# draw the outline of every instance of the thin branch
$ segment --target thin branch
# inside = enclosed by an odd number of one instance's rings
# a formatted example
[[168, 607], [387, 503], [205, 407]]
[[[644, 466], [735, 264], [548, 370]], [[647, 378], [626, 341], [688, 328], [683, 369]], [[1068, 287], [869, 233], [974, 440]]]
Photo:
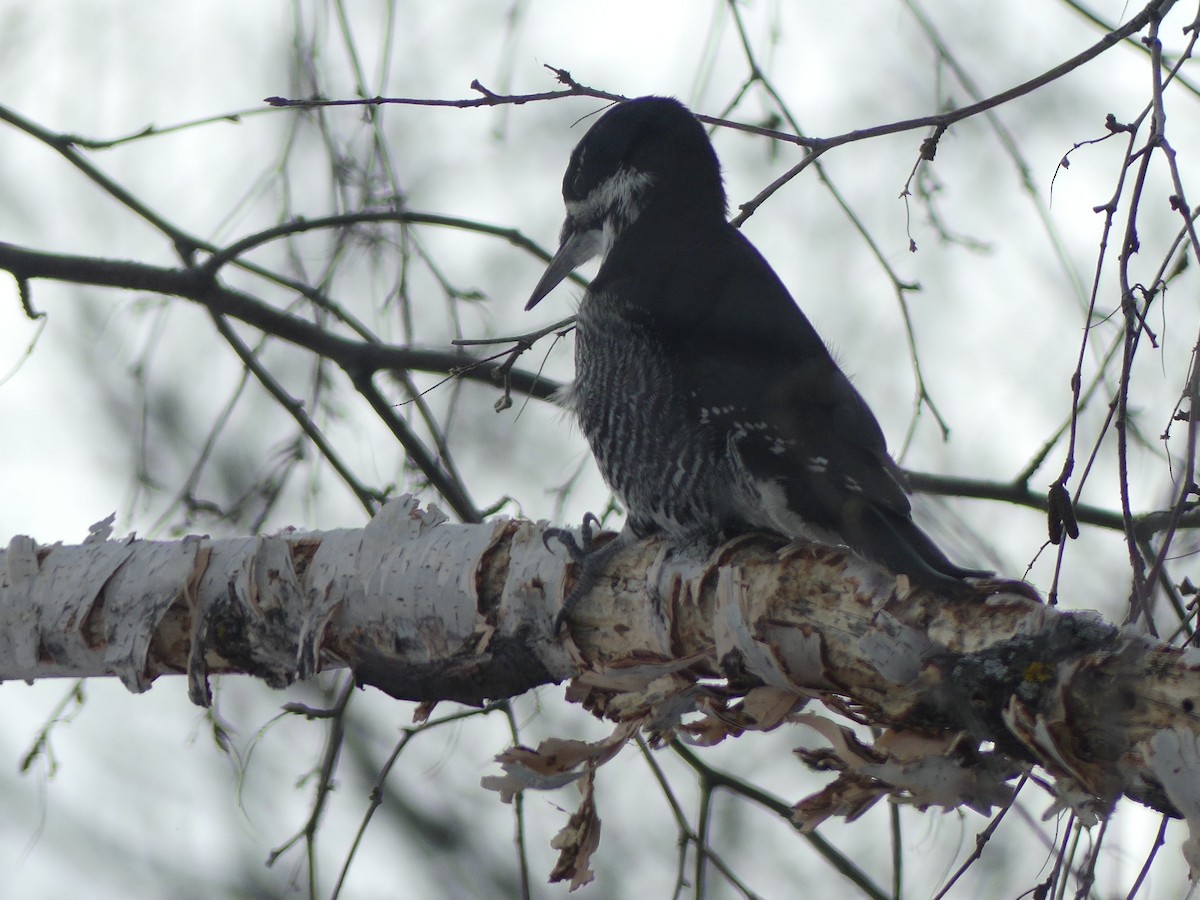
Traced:
[[137, 131], [116, 138], [102, 139], [90, 138], [71, 133], [63, 133], [59, 137], [67, 143], [86, 150], [106, 150], [144, 139], [163, 136], [212, 124], [226, 122], [239, 125], [243, 119], [271, 113], [272, 108], [259, 106], [252, 108], [202, 117], [166, 126], [147, 125]]
[[1140, 890], [1148, 875], [1159, 850], [1165, 843], [1165, 834], [1171, 818], [1165, 814], [1160, 821], [1160, 825], [1145, 861], [1129, 891], [1126, 896], [1127, 900], [1133, 900]]
[[[795, 823], [790, 805], [753, 785], [710, 766], [689, 748], [677, 740], [670, 742], [671, 749], [705, 780], [711, 788], [725, 788], [774, 812], [799, 832], [799, 828]], [[877, 900], [886, 900], [888, 894], [874, 883], [848, 858], [818, 833], [800, 831], [801, 835], [841, 874], [851, 881], [868, 896]]]
[[[1187, 509], [1194, 505], [1193, 497], [1197, 494], [1195, 468], [1200, 417], [1192, 413], [1200, 409], [1200, 363], [1196, 350], [1200, 343], [1199, 337], [1194, 344], [1186, 385], [1181, 395], [1188, 400], [1187, 450], [1184, 455], [1184, 472], [1179, 484], [1176, 501], [1172, 506], [1172, 525], [1166, 529], [1162, 543], [1147, 576], [1147, 583], [1153, 585], [1159, 573], [1163, 571], [1175, 530], [1174, 525]], [[1200, 259], [1200, 237], [1197, 233], [1194, 218], [1187, 201], [1183, 183], [1178, 167], [1176, 153], [1165, 135], [1166, 115], [1163, 101], [1162, 56], [1161, 43], [1155, 34], [1149, 44], [1153, 64], [1155, 117], [1158, 122], [1158, 145], [1167, 163], [1174, 189], [1169, 203], [1183, 218], [1182, 228], [1186, 235], [1194, 256]], [[1199, 36], [1195, 30], [1182, 59], [1189, 58]], [[1157, 289], [1163, 277], [1165, 273], [1160, 268], [1152, 287]]]
[[225, 317], [214, 313], [210, 313], [215, 327], [247, 368], [281, 408], [291, 415], [301, 429], [350, 490], [369, 515], [373, 515], [385, 498], [381, 493], [366, 488], [344, 462], [305, 409], [303, 404], [291, 396], [260, 362], [255, 354], [235, 332]]
[[379, 391], [374, 384], [370, 372], [351, 369], [348, 373], [354, 386], [401, 444], [412, 463], [424, 474], [431, 486], [442, 495], [462, 521], [470, 523], [482, 522], [482, 515], [471, 497], [465, 484], [437, 458], [429, 451], [404, 418], [396, 414], [394, 408]]
[[491, 703], [480, 709], [469, 709], [416, 725], [404, 727], [400, 738], [379, 770], [369, 795], [369, 802], [343, 862], [333, 889], [330, 894], [330, 900], [336, 900], [340, 896], [353, 861], [363, 842], [367, 829], [375, 814], [384, 803], [386, 782], [403, 752], [414, 739], [441, 726], [470, 718], [481, 717], [498, 710], [503, 711], [509, 707], [508, 700]]
[[[249, 235], [211, 254], [207, 260], [197, 268], [206, 274], [216, 275], [220, 268], [255, 248], [280, 238], [313, 231], [334, 228], [345, 228], [366, 223], [396, 223], [434, 225], [497, 237], [527, 252], [545, 262], [552, 258], [552, 254], [515, 228], [498, 226], [462, 218], [402, 209], [366, 210], [313, 218], [298, 218]], [[578, 285], [586, 288], [588, 281], [572, 272], [571, 278]]]
[[[1146, 27], [1153, 18], [1162, 18], [1176, 0], [1154, 0], [1122, 26], [1105, 35], [1094, 45], [1036, 77], [975, 103], [953, 110], [851, 131], [825, 138], [806, 137], [702, 115], [697, 116], [703, 122], [766, 136], [821, 152], [845, 144], [925, 128], [942, 128], [987, 111], [1033, 92], [1074, 71]], [[545, 65], [567, 87], [563, 90], [523, 94], [496, 94], [475, 80], [469, 86], [482, 96], [462, 99], [448, 99], [377, 97], [348, 100], [329, 100], [318, 97], [297, 100], [275, 96], [264, 99], [273, 107], [305, 108], [395, 105], [460, 108], [470, 108], [515, 105], [574, 97], [589, 97], [614, 102], [626, 100], [626, 96], [589, 87], [576, 81], [566, 69]]]
[[[753, 898], [759, 896], [750, 889], [707, 843], [699, 833], [691, 827], [681, 807], [672, 790], [668, 779], [643, 736], [639, 734], [636, 738], [638, 747], [653, 776], [657, 782], [672, 811], [681, 839], [684, 851], [689, 843], [695, 847], [698, 860], [703, 859], [711, 863], [743, 896]], [[703, 896], [701, 880], [697, 879], [696, 884], [697, 896]]]
[[800, 137], [795, 135], [770, 135], [775, 139], [803, 145], [810, 151], [804, 159], [742, 208], [747, 217], [771, 195], [829, 149], [846, 144], [909, 131], [930, 128], [942, 130], [955, 123], [988, 111], [1039, 89], [1085, 65], [1119, 43], [1144, 29], [1153, 19], [1160, 18], [1174, 5], [1175, 0], [1154, 0], [1121, 27], [1107, 34], [1091, 47], [1036, 77], [992, 96], [966, 106], [936, 114], [913, 118], [847, 132], [827, 138]]
[[[295, 835], [271, 851], [266, 864], [271, 865], [300, 840], [305, 841], [309, 871], [310, 894], [315, 896], [316, 884], [315, 866], [317, 855], [315, 844], [319, 826], [329, 795], [334, 788], [334, 774], [345, 737], [345, 718], [347, 708], [355, 692], [355, 683], [353, 677], [343, 677], [332, 708], [321, 713], [321, 718], [327, 718], [330, 723], [321, 760], [318, 766], [318, 777], [314, 792], [313, 804], [306, 822]], [[304, 716], [309, 713], [293, 709]]]
[[[123, 187], [101, 171], [76, 149], [70, 136], [56, 133], [39, 125], [0, 105], [0, 122], [6, 122], [56, 150], [90, 180], [128, 209], [163, 233], [172, 243], [181, 261], [190, 266], [197, 252], [215, 254], [220, 251], [215, 245], [175, 225], [144, 204]], [[292, 291], [334, 314], [344, 323], [365, 337], [371, 336], [368, 330], [345, 311], [337, 307], [319, 290], [303, 282], [292, 279], [260, 266], [239, 260], [238, 265], [246, 271]]]
[[[501, 366], [490, 361], [475, 359], [462, 352], [363, 342], [342, 337], [303, 318], [273, 308], [249, 294], [201, 277], [196, 270], [161, 268], [140, 263], [42, 252], [0, 242], [0, 270], [8, 271], [20, 280], [45, 279], [183, 297], [332, 360], [344, 369], [374, 372], [386, 369], [438, 372], [490, 383]], [[510, 372], [514, 388], [536, 399], [550, 399], [560, 385], [536, 375], [515, 369]]]
[[180, 258], [184, 261], [189, 261], [197, 250], [208, 248], [206, 243], [169, 222], [94, 166], [77, 150], [75, 142], [67, 136], [58, 134], [42, 127], [0, 104], [0, 122], [5, 122], [41, 141], [59, 153], [106, 192], [171, 239]]
[[[1023, 484], [906, 471], [906, 477], [911, 487], [918, 492], [938, 495], [1000, 501], [1043, 511], [1048, 510], [1049, 502], [1046, 494], [1033, 491]], [[1077, 503], [1075, 510], [1078, 522], [1113, 530], [1125, 531], [1125, 521], [1121, 512]], [[1134, 530], [1137, 535], [1152, 535], [1170, 526], [1172, 517], [1170, 509], [1134, 515]], [[1200, 510], [1191, 510], [1179, 517], [1178, 527], [1200, 528]]]
[[[1059, 0], [1065, 5], [1085, 19], [1105, 31], [1110, 32], [1115, 30], [1114, 26], [1075, 0]], [[1200, 97], [1200, 88], [1182, 76], [1175, 78], [1183, 88], [1196, 97]], [[1150, 49], [1143, 43], [1130, 37], [1125, 38], [1126, 46], [1150, 56]], [[1186, 57], [1186, 53], [1181, 56]]]
[[980, 859], [987, 844], [1007, 814], [1013, 807], [1020, 792], [1029, 779], [1028, 772], [1022, 774], [1014, 787], [1012, 796], [1008, 803], [1001, 807], [998, 812], [991, 820], [985, 829], [976, 836], [974, 849], [970, 855], [948, 879], [932, 900], [943, 900], [958, 881], [974, 863]]
[[[1058, 263], [1081, 303], [1086, 302], [1086, 290], [1065, 246], [1060, 231], [1051, 220], [1048, 204], [1044, 202], [1033, 178], [1031, 167], [1022, 152], [1017, 140], [995, 111], [990, 110], [985, 113], [985, 119], [1016, 169], [1022, 186], [1050, 242]], [[939, 59], [945, 62], [959, 83], [976, 102], [985, 98], [965, 66], [952, 51], [918, 0], [907, 0], [906, 5], [938, 54]], [[927, 141], [935, 146], [942, 136], [939, 130]], [[925, 161], [924, 154], [919, 154], [916, 167]]]

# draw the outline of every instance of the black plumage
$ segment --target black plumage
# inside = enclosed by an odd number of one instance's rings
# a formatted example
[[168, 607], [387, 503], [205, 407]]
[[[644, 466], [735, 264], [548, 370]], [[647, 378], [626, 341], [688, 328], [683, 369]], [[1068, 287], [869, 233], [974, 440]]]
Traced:
[[989, 574], [955, 566], [912, 520], [909, 499], [877, 421], [768, 263], [726, 217], [727, 205], [717, 157], [700, 122], [681, 104], [669, 98], [645, 97], [615, 105], [590, 128], [573, 152], [562, 187], [567, 210], [559, 249], [526, 306], [531, 308], [576, 267], [598, 255], [603, 261], [579, 308], [576, 339], [576, 379], [565, 399], [578, 418], [604, 478], [627, 509], [629, 528], [636, 537], [663, 530], [679, 543], [711, 544], [732, 534], [758, 530], [843, 544], [924, 586], [945, 588], [967, 577]]

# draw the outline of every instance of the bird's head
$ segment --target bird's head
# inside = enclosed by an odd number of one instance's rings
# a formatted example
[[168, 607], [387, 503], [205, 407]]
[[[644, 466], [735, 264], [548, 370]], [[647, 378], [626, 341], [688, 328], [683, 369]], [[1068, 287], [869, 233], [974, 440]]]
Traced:
[[680, 222], [698, 215], [725, 216], [726, 203], [719, 162], [702, 125], [684, 105], [671, 98], [648, 96], [620, 103], [598, 118], [574, 149], [562, 184], [567, 215], [560, 236], [560, 246], [524, 308], [531, 309], [577, 267], [598, 256], [604, 258], [622, 232], [651, 205], [676, 204]]

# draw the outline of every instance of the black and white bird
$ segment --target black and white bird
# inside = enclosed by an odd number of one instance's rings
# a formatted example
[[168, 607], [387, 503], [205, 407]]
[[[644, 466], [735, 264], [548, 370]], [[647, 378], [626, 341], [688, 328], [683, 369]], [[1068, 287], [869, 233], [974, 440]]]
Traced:
[[727, 203], [718, 159], [701, 123], [675, 99], [650, 96], [619, 103], [596, 121], [574, 149], [563, 182], [566, 217], [558, 250], [525, 306], [530, 310], [575, 268], [597, 256], [603, 261], [578, 310], [575, 351], [576, 377], [564, 400], [577, 416], [603, 476], [626, 509], [628, 530], [638, 538], [663, 530], [676, 544], [712, 546], [729, 535], [759, 530], [844, 545], [920, 585], [936, 589], [962, 586], [962, 579], [991, 574], [955, 566], [914, 522], [901, 472], [888, 453], [880, 425], [769, 264], [727, 218]]

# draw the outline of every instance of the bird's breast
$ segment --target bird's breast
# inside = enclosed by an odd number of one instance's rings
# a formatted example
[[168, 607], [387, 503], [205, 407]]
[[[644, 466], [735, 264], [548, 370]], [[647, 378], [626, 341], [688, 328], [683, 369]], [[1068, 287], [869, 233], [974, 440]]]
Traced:
[[703, 422], [672, 361], [649, 328], [602, 295], [586, 297], [580, 309], [576, 334], [576, 379], [571, 391], [571, 403], [603, 476], [625, 506], [636, 533], [660, 529], [688, 538], [721, 529], [735, 509], [734, 486], [738, 481], [735, 455], [709, 424]]

